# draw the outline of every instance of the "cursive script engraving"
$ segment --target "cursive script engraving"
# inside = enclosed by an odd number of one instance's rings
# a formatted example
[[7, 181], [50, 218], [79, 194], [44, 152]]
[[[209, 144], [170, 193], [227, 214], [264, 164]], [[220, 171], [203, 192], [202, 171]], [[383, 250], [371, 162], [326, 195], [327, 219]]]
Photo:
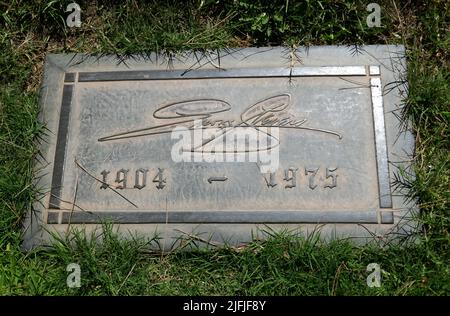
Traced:
[[[202, 152], [207, 144], [213, 141], [220, 142], [225, 135], [241, 127], [250, 127], [267, 135], [270, 140], [266, 146], [257, 146], [253, 151], [265, 151], [279, 145], [280, 140], [261, 129], [271, 127], [284, 128], [288, 128], [296, 130], [306, 130], [329, 134], [342, 140], [342, 135], [335, 131], [306, 126], [307, 118], [296, 118], [287, 111], [291, 104], [291, 98], [290, 94], [281, 94], [279, 95], [267, 98], [245, 109], [240, 115], [239, 119], [235, 119], [227, 120], [220, 117], [220, 113], [231, 111], [231, 105], [227, 102], [215, 99], [203, 99], [186, 101], [168, 104], [159, 108], [153, 113], [153, 118], [161, 120], [176, 120], [172, 122], [119, 133], [99, 138], [98, 141], [103, 142], [129, 138], [157, 135], [172, 132], [174, 127], [182, 126], [192, 130], [196, 127], [195, 122], [201, 122], [201, 129], [214, 129], [215, 134], [198, 144], [193, 145], [190, 152]], [[248, 152], [253, 149], [246, 149], [240, 152], [239, 148], [228, 148], [224, 147], [222, 152], [227, 153]]]

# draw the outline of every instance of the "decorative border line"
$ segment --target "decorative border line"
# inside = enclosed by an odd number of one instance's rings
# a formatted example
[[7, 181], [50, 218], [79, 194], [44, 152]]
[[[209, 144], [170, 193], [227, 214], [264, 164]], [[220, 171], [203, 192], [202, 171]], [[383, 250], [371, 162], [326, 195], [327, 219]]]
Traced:
[[76, 74], [74, 73], [65, 73], [64, 82], [75, 82]]
[[207, 224], [220, 223], [280, 223], [284, 224], [293, 223], [352, 223], [371, 224], [375, 223], [388, 224], [393, 223], [393, 212], [379, 212], [375, 210], [367, 211], [317, 211], [313, 210], [309, 211], [287, 210], [288, 211], [269, 210], [265, 211], [172, 211], [168, 212], [156, 211], [95, 211], [91, 212], [83, 211], [76, 211], [72, 212], [68, 211], [62, 212], [61, 222], [59, 219], [60, 212], [48, 212], [47, 224], [95, 224], [104, 221], [111, 221], [121, 224], [152, 224], [171, 223], [175, 224], [190, 223], [203, 223]]
[[98, 72], [80, 72], [78, 78], [78, 82], [115, 81], [150, 80], [196, 79], [241, 78], [281, 77], [296, 77], [319, 76], [365, 76], [367, 72], [366, 66], [339, 66], [335, 67], [325, 66], [315, 66], [317, 67], [277, 68], [268, 68], [264, 69], [258, 68], [247, 68], [231, 69], [227, 70], [223, 69], [213, 69], [183, 70], [154, 70], [120, 71]]
[[377, 77], [370, 79], [370, 80], [373, 114], [375, 139], [376, 153], [377, 169], [378, 177], [379, 199], [380, 208], [392, 208], [392, 200], [390, 187], [389, 170], [388, 163], [387, 144], [385, 128], [384, 110], [382, 92], [381, 79]]
[[70, 114], [73, 91], [73, 84], [65, 84], [63, 87], [63, 92], [60, 113], [57, 137], [53, 170], [50, 195], [49, 208], [52, 209], [60, 209], [60, 200], [63, 181], [63, 174], [65, 158], [68, 133], [68, 129], [70, 118]]

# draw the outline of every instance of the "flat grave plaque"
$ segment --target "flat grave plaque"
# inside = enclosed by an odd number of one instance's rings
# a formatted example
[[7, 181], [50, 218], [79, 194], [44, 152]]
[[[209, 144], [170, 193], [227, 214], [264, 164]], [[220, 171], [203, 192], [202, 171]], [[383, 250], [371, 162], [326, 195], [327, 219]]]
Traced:
[[[136, 58], [120, 64], [112, 57], [96, 58], [78, 55], [48, 55], [41, 95], [41, 118], [49, 130], [41, 147], [43, 159], [36, 161], [37, 185], [46, 192], [35, 204], [25, 223], [25, 249], [50, 242], [49, 232], [66, 233], [69, 226], [94, 230], [104, 221], [116, 223], [120, 231], [152, 236], [157, 232], [170, 241], [184, 234], [201, 234], [206, 239], [233, 242], [247, 242], [258, 227], [268, 226], [274, 229], [290, 228], [308, 232], [320, 226], [324, 234], [366, 238], [374, 234], [381, 236], [399, 230], [399, 223], [415, 208], [402, 192], [394, 190], [393, 183], [398, 168], [406, 168], [414, 147], [414, 139], [409, 131], [401, 129], [397, 114], [401, 106], [403, 86], [398, 84], [405, 71], [404, 49], [400, 46], [365, 46], [359, 54], [352, 54], [348, 47], [325, 47], [298, 49], [295, 54], [284, 48], [249, 48], [206, 55], [201, 58], [192, 52], [168, 63], [164, 58], [153, 54], [147, 60]], [[293, 62], [293, 55], [299, 56], [300, 62]]]

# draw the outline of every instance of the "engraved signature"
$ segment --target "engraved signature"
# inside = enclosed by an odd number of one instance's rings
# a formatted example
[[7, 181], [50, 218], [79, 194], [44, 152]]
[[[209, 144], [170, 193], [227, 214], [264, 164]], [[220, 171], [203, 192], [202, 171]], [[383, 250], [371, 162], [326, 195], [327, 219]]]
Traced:
[[[176, 127], [183, 126], [191, 130], [198, 128], [198, 122], [201, 122], [201, 129], [214, 129], [218, 130], [218, 134], [203, 142], [200, 147], [201, 147], [236, 128], [243, 127], [251, 127], [268, 135], [278, 146], [279, 140], [275, 138], [268, 132], [260, 128], [270, 128], [274, 127], [298, 130], [306, 130], [329, 134], [342, 139], [342, 135], [335, 131], [313, 127], [306, 126], [307, 118], [297, 118], [286, 110], [291, 104], [291, 95], [286, 93], [267, 98], [245, 109], [240, 115], [239, 120], [232, 119], [228, 120], [220, 117], [220, 113], [231, 111], [231, 105], [226, 101], [215, 99], [200, 99], [173, 103], [160, 107], [153, 112], [153, 118], [161, 120], [173, 120], [169, 123], [161, 124], [119, 133], [99, 138], [98, 141], [101, 142], [169, 133]], [[259, 150], [267, 150], [271, 148], [259, 148]], [[197, 151], [200, 148], [194, 148], [193, 151]]]

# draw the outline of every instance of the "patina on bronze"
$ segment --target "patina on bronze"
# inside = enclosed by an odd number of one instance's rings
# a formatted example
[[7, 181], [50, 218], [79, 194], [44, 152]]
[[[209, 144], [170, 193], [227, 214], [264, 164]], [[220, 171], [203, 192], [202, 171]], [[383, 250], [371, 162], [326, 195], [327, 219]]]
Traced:
[[[69, 226], [94, 230], [104, 221], [115, 222], [124, 234], [130, 231], [147, 236], [163, 232], [166, 239], [176, 238], [183, 234], [206, 234], [210, 240], [239, 242], [248, 241], [259, 226], [268, 225], [274, 229], [286, 227], [307, 232], [320, 226], [325, 236], [347, 236], [366, 239], [374, 234], [383, 235], [398, 231], [400, 222], [415, 208], [402, 192], [394, 192], [392, 185], [397, 168], [406, 166], [414, 147], [412, 133], [399, 129], [397, 112], [401, 107], [402, 86], [388, 88], [402, 76], [405, 68], [402, 46], [366, 46], [361, 54], [353, 56], [347, 47], [314, 47], [298, 51], [303, 63], [293, 64], [285, 59], [286, 53], [282, 48], [252, 48], [206, 58], [204, 65], [188, 53], [170, 68], [160, 61], [137, 59], [120, 66], [112, 57], [90, 58], [85, 56], [51, 55], [47, 57], [41, 102], [41, 119], [51, 131], [41, 149], [46, 162], [37, 162], [39, 185], [49, 191], [35, 205], [25, 224], [25, 248], [50, 242], [49, 231], [65, 233]], [[240, 131], [260, 133], [265, 139], [251, 144], [226, 146]], [[192, 133], [194, 140], [185, 147], [174, 135], [176, 129]], [[272, 153], [271, 170], [264, 172], [263, 153]], [[180, 161], [173, 157], [179, 147], [185, 153]], [[214, 161], [201, 160], [205, 151], [214, 156]], [[242, 160], [229, 158], [240, 153]], [[220, 59], [220, 68], [213, 58]]]

